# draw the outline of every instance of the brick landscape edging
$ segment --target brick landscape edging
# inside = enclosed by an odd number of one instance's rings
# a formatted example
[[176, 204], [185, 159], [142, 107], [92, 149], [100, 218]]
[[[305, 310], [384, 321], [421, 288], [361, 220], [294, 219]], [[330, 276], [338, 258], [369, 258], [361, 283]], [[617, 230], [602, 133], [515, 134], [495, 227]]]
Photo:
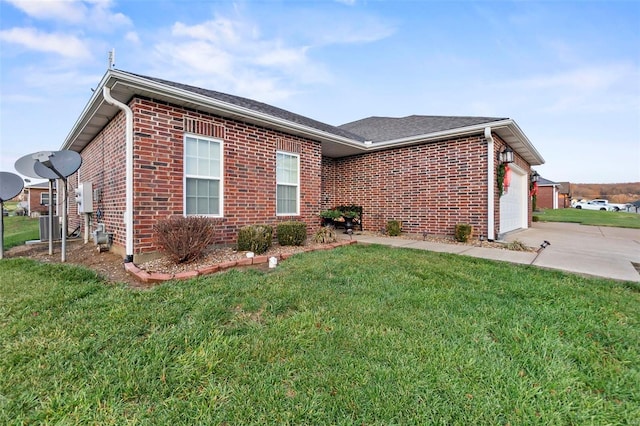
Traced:
[[[260, 256], [215, 264], [206, 266], [199, 269], [172, 274], [154, 272], [150, 273], [137, 267], [134, 263], [124, 263], [124, 269], [138, 280], [145, 283], [157, 283], [172, 280], [182, 280], [194, 278], [201, 275], [206, 275], [230, 269], [235, 267], [255, 265], [268, 263], [270, 257], [275, 257], [279, 260], [285, 260], [294, 254], [283, 254], [275, 256]], [[331, 249], [356, 243], [358, 241], [352, 240], [344, 241], [327, 244], [321, 247], [313, 249], [306, 249], [301, 253], [314, 251]]]

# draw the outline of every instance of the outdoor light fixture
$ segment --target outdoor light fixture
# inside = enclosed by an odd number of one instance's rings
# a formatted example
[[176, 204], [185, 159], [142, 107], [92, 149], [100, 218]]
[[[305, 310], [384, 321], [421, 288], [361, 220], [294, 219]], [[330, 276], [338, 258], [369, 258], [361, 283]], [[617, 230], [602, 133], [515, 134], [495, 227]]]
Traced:
[[513, 150], [508, 147], [504, 147], [506, 148], [500, 153], [500, 161], [503, 163], [512, 163], [514, 160], [514, 154]]
[[540, 176], [537, 171], [533, 170], [532, 169], [531, 177], [530, 175], [531, 182], [538, 182]]

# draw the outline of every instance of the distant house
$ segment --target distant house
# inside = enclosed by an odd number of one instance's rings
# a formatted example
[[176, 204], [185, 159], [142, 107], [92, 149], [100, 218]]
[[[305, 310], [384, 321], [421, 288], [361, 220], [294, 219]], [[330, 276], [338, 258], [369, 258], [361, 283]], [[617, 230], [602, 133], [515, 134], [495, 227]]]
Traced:
[[570, 182], [560, 182], [558, 190], [558, 197], [559, 201], [558, 204], [559, 208], [571, 208], [572, 192], [572, 186]]
[[[411, 116], [402, 118], [372, 117], [335, 127], [255, 100], [112, 69], [105, 75], [61, 147], [79, 152], [84, 159], [80, 170], [69, 179], [71, 191], [83, 182], [93, 184], [93, 219], [101, 221], [113, 237], [112, 249], [132, 262], [156, 251], [153, 226], [157, 221], [171, 215], [205, 215], [217, 223], [220, 243], [235, 243], [240, 226], [259, 223], [275, 224], [286, 219], [307, 222], [309, 233], [319, 226], [318, 212], [338, 205], [353, 204], [363, 207], [363, 231], [381, 231], [390, 219], [401, 221], [404, 233], [453, 235], [457, 223], [473, 224], [475, 234], [493, 240], [507, 232], [528, 227], [531, 221], [529, 186], [531, 166], [543, 164], [544, 160], [514, 120], [508, 118], [472, 117]], [[502, 150], [509, 148], [516, 154], [511, 169], [509, 190], [501, 197], [495, 180]], [[70, 202], [71, 221], [83, 221]]]
[[561, 184], [549, 180], [544, 178], [540, 177], [538, 181], [538, 193], [536, 203], [536, 207], [542, 209], [553, 209], [564, 208], [564, 205], [559, 203]]
[[26, 186], [23, 190], [27, 204], [27, 214], [31, 216], [47, 215], [49, 207], [49, 186], [48, 182], [44, 182]]

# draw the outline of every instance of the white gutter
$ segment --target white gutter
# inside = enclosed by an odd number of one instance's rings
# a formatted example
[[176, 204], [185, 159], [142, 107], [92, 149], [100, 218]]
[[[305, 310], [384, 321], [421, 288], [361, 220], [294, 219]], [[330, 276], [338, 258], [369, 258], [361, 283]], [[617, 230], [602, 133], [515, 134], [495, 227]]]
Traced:
[[125, 263], [133, 262], [133, 112], [127, 105], [115, 99], [111, 96], [110, 89], [105, 85], [103, 88], [103, 95], [106, 102], [117, 107], [126, 113], [126, 129], [125, 133], [126, 145], [126, 202], [124, 216], [126, 234]]
[[484, 132], [485, 139], [487, 142], [487, 156], [488, 160], [487, 165], [487, 184], [488, 188], [487, 195], [487, 240], [491, 241], [495, 240], [495, 199], [494, 182], [495, 178], [494, 163], [494, 140], [492, 136], [491, 127], [485, 127]]

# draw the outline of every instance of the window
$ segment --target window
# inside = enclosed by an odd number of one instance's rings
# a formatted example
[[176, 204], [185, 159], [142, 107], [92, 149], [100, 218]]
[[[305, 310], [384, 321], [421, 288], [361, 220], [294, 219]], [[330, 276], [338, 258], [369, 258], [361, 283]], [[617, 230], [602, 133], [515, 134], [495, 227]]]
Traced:
[[40, 205], [44, 206], [48, 206], [49, 204], [49, 193], [47, 192], [42, 192], [40, 195]]
[[185, 180], [184, 185], [185, 215], [191, 215], [222, 216], [222, 163], [222, 141], [185, 135], [185, 153], [184, 170]]
[[281, 152], [277, 152], [276, 165], [276, 215], [299, 215], [299, 155]]

